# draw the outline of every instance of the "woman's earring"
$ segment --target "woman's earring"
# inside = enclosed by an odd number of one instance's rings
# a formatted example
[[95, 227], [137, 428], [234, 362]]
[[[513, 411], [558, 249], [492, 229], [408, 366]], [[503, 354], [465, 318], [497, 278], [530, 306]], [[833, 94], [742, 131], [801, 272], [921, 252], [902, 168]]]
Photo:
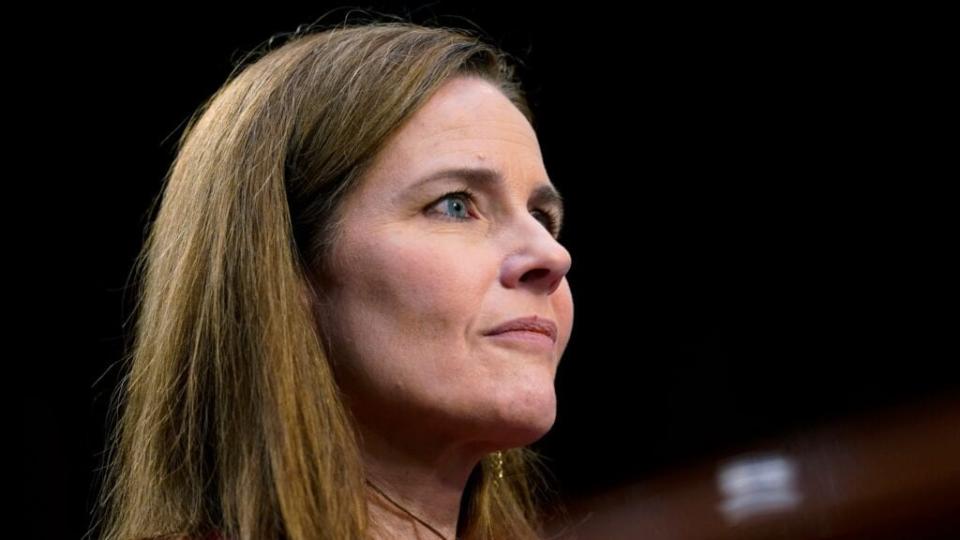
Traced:
[[493, 453], [494, 465], [494, 481], [497, 482], [501, 481], [503, 478], [503, 456], [502, 451], [497, 451]]

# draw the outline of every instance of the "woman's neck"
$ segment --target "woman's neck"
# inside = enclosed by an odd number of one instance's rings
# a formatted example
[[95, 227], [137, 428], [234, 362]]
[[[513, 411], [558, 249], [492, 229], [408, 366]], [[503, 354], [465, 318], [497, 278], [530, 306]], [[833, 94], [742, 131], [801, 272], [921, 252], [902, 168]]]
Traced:
[[[387, 435], [361, 428], [363, 444], [362, 452], [368, 479], [377, 489], [367, 485], [370, 517], [382, 538], [419, 538], [437, 540], [438, 536], [431, 527], [450, 540], [455, 539], [462, 496], [471, 472], [482, 457], [493, 449], [473, 444], [457, 444], [426, 440], [421, 434]], [[422, 525], [410, 513], [430, 526]]]

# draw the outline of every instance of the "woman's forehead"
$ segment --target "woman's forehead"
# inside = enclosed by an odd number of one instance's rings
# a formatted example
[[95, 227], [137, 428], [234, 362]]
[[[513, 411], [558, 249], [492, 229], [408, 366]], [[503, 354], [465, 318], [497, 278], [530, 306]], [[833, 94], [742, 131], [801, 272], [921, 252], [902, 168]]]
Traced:
[[544, 177], [542, 157], [536, 134], [524, 115], [497, 89], [485, 81], [477, 79], [456, 79], [445, 84], [387, 143], [376, 160], [377, 168], [390, 171], [393, 177], [402, 176], [412, 181], [442, 168], [457, 167], [486, 167], [508, 172], [519, 170]]

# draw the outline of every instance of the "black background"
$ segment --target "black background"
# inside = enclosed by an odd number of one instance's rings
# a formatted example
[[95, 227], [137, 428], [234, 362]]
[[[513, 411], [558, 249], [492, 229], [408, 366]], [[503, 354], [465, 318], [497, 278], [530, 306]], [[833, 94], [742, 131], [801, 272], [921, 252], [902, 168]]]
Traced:
[[[569, 279], [576, 303], [574, 333], [557, 375], [558, 418], [553, 430], [535, 446], [546, 455], [564, 497], [592, 493], [848, 416], [882, 410], [957, 391], [953, 270], [955, 206], [947, 188], [956, 176], [937, 164], [950, 152], [945, 106], [947, 74], [939, 62], [943, 36], [935, 27], [936, 16], [890, 12], [675, 10], [669, 12], [596, 6], [572, 8], [438, 2], [426, 5], [380, 3], [362, 4], [421, 22], [475, 28], [524, 61], [519, 73], [528, 90], [547, 170], [566, 199], [568, 218], [561, 240], [574, 256]], [[20, 24], [22, 49], [9, 64], [11, 117], [26, 120], [9, 155], [22, 172], [10, 173], [9, 232], [25, 254], [10, 288], [23, 307], [12, 311], [11, 364], [30, 370], [12, 379], [19, 411], [27, 506], [37, 537], [79, 537], [88, 527], [103, 439], [132, 297], [126, 282], [182, 125], [194, 109], [223, 83], [236, 61], [273, 35], [294, 30], [337, 6], [325, 3], [310, 10], [258, 10], [216, 14], [172, 9], [133, 16], [106, 10], [38, 15], [36, 24]], [[323, 21], [343, 20], [343, 8]]]

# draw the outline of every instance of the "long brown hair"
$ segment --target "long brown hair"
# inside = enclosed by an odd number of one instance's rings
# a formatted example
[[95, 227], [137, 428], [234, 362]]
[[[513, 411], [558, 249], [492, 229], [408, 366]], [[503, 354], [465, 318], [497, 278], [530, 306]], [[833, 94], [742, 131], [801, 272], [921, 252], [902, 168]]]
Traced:
[[[104, 540], [202, 535], [215, 530], [236, 539], [362, 538], [370, 526], [357, 436], [334, 379], [314, 305], [321, 291], [316, 278], [337, 238], [339, 205], [385, 142], [448, 78], [463, 75], [480, 76], [498, 86], [532, 123], [532, 115], [508, 54], [466, 30], [423, 26], [395, 19], [296, 32], [284, 44], [252, 53], [192, 115], [183, 132], [143, 248], [135, 264], [136, 289], [135, 326], [111, 409], [115, 424], [108, 445], [95, 524]], [[540, 496], [549, 494], [537, 452], [525, 447], [503, 451], [504, 481], [493, 484], [491, 457], [484, 458], [472, 473], [462, 500], [458, 536], [471, 539], [536, 538], [543, 534]]]

